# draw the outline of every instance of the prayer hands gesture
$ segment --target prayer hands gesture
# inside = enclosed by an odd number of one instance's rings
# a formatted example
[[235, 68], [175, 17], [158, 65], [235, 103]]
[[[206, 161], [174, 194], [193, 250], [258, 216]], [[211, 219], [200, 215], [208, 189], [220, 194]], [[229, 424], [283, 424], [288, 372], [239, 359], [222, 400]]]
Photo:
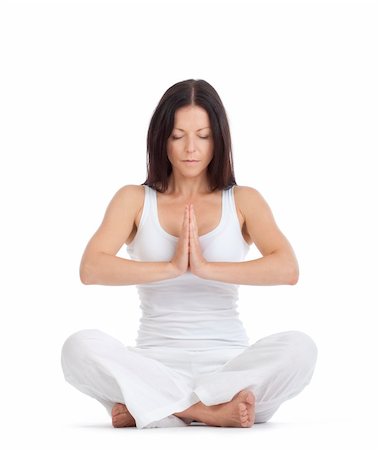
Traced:
[[193, 205], [190, 204], [185, 207], [183, 222], [181, 231], [174, 256], [171, 262], [178, 271], [178, 275], [181, 275], [189, 269], [193, 274], [204, 278], [206, 268], [208, 263], [203, 256], [199, 239], [196, 218]]

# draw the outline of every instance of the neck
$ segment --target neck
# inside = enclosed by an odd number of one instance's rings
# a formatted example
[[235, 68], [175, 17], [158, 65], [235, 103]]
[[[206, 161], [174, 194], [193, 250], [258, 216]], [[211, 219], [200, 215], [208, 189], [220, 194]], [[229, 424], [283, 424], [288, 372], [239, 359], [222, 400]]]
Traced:
[[169, 179], [168, 188], [166, 193], [178, 197], [188, 199], [195, 198], [204, 195], [209, 194], [210, 192], [208, 181], [207, 179], [201, 179], [197, 178], [189, 179], [179, 179], [172, 177]]

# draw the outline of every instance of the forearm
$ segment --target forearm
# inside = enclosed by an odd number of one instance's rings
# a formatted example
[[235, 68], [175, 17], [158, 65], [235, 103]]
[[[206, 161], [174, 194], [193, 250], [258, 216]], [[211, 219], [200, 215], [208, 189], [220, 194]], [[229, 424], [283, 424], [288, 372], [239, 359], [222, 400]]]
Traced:
[[292, 285], [297, 283], [298, 277], [298, 265], [295, 256], [289, 257], [280, 253], [273, 253], [254, 260], [239, 262], [207, 262], [203, 278], [213, 280], [234, 284], [249, 285]]
[[176, 277], [178, 275], [171, 262], [145, 262], [126, 259], [104, 253], [99, 253], [82, 262], [80, 268], [80, 279], [84, 284], [95, 285], [133, 285], [158, 281]]

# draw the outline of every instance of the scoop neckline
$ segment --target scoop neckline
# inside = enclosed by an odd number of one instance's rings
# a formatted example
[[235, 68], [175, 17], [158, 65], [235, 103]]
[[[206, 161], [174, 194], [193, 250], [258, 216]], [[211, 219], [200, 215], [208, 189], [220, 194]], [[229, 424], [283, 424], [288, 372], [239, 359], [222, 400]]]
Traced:
[[[223, 225], [225, 221], [225, 202], [226, 191], [225, 188], [222, 192], [221, 213], [221, 217], [219, 222], [217, 226], [213, 229], [207, 233], [199, 236], [199, 240], [207, 239], [207, 238], [211, 237], [219, 231]], [[158, 228], [161, 232], [164, 235], [168, 238], [174, 241], [178, 241], [179, 237], [173, 235], [167, 232], [162, 226], [159, 220], [158, 212], [158, 208], [157, 193], [155, 189], [148, 187], [153, 191], [154, 199], [153, 206], [154, 204], [154, 220]]]

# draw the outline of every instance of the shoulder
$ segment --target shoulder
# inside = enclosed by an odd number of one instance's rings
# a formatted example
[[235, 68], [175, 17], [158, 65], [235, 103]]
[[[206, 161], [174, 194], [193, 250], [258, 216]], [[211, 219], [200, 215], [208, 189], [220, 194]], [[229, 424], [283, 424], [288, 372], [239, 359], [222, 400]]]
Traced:
[[113, 197], [112, 201], [116, 202], [120, 204], [124, 207], [126, 207], [138, 210], [143, 204], [144, 200], [145, 190], [144, 185], [139, 185], [127, 184], [129, 185], [124, 185], [117, 190]]
[[235, 185], [234, 190], [235, 200], [236, 206], [245, 219], [245, 221], [248, 215], [253, 211], [258, 211], [258, 210], [268, 206], [265, 200], [261, 194], [258, 190], [252, 187], [248, 186], [243, 186]]
[[139, 185], [127, 184], [129, 185], [124, 185], [121, 187], [119, 189], [116, 193], [116, 195], [132, 198], [138, 197], [142, 195], [143, 197], [145, 189], [144, 185]]
[[235, 195], [240, 197], [242, 198], [256, 196], [260, 195], [259, 191], [256, 189], [252, 187], [248, 186], [235, 185], [234, 188]]

